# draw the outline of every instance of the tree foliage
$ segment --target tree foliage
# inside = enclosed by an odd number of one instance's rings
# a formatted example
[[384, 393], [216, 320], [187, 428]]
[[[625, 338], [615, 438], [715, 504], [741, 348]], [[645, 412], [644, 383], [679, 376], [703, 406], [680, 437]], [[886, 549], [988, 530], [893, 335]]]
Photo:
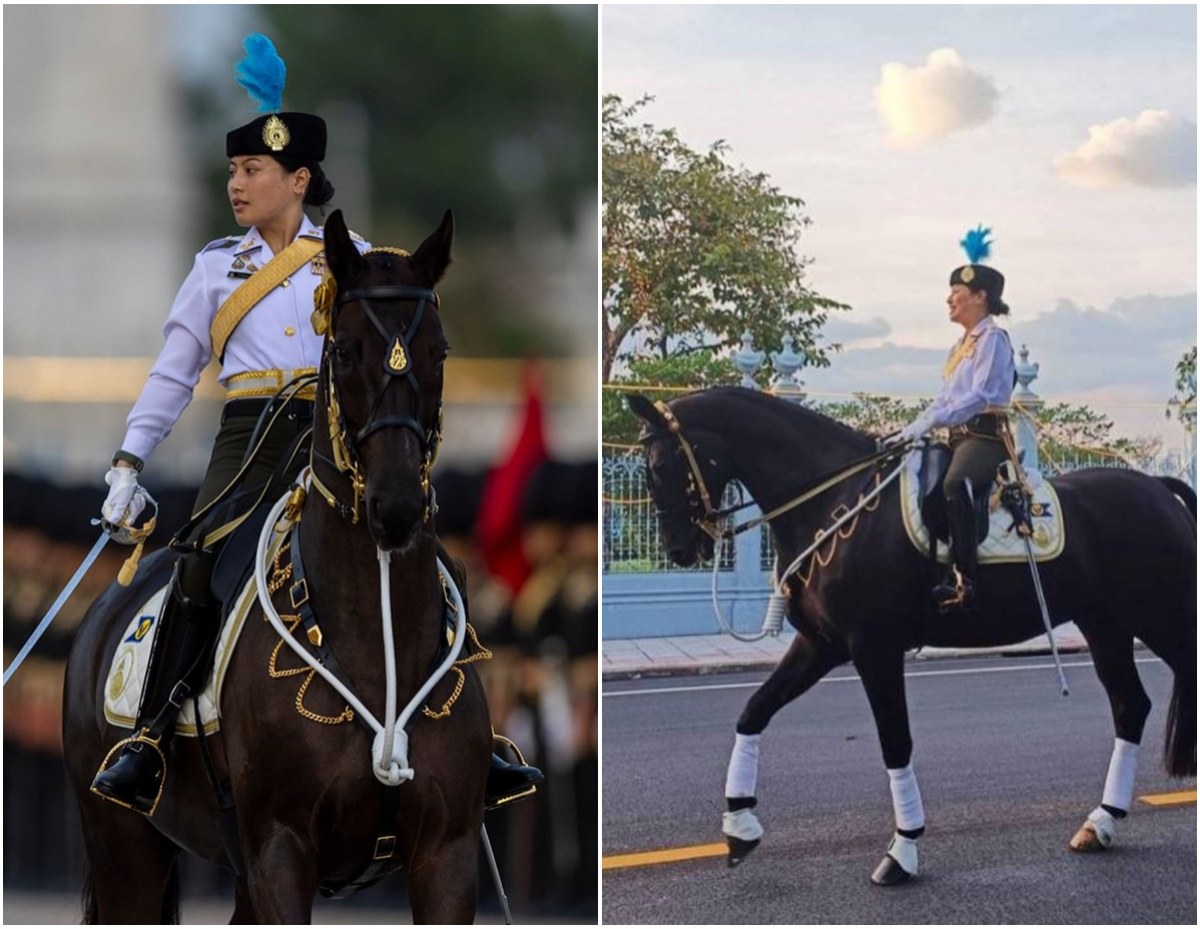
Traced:
[[1175, 392], [1167, 411], [1167, 416], [1175, 415], [1181, 422], [1194, 421], [1195, 417], [1196, 385], [1196, 346], [1192, 346], [1177, 362], [1175, 370]]
[[608, 382], [625, 339], [635, 334], [655, 357], [735, 347], [747, 330], [759, 346], [778, 346], [784, 333], [792, 333], [813, 367], [827, 366], [827, 355], [816, 339], [830, 311], [849, 308], [815, 293], [805, 285], [805, 270], [810, 261], [797, 251], [801, 233], [811, 222], [800, 199], [782, 193], [765, 175], [728, 164], [728, 147], [720, 140], [699, 153], [682, 142], [675, 131], [635, 121], [650, 97], [627, 105], [619, 96], [606, 95], [603, 102], [603, 291], [607, 298], [603, 315], [603, 377]]

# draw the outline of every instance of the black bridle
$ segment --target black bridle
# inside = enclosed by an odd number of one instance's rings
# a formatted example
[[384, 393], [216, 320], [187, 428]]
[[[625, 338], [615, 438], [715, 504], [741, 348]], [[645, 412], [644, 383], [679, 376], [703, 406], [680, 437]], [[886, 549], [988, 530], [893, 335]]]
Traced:
[[[366, 488], [362, 475], [360, 445], [367, 437], [384, 428], [395, 427], [407, 429], [416, 435], [422, 455], [421, 482], [425, 497], [425, 519], [429, 518], [432, 504], [429, 475], [435, 461], [441, 438], [442, 409], [440, 399], [434, 423], [427, 428], [413, 415], [404, 414], [378, 415], [384, 395], [394, 379], [403, 378], [411, 386], [414, 396], [414, 410], [419, 413], [421, 397], [420, 385], [413, 367], [410, 345], [418, 333], [427, 305], [439, 308], [439, 297], [432, 289], [401, 285], [382, 284], [352, 289], [337, 295], [335, 306], [340, 307], [350, 302], [357, 302], [375, 330], [388, 346], [383, 363], [382, 381], [364, 425], [350, 438], [346, 419], [341, 407], [335, 367], [331, 355], [337, 343], [331, 323], [321, 365], [326, 378], [327, 412], [334, 457], [330, 459], [314, 451], [314, 457], [324, 461], [349, 478], [352, 486], [353, 500], [350, 506], [341, 503], [326, 489], [317, 485], [330, 503], [354, 523], [358, 521], [360, 500]], [[416, 301], [418, 307], [406, 329], [389, 331], [371, 306], [370, 300]]]

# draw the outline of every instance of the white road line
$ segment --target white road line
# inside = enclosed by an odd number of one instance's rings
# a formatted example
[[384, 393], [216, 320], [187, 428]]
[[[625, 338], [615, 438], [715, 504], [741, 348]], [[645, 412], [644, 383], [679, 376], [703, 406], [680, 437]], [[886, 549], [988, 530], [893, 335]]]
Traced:
[[[762, 681], [744, 683], [654, 688], [634, 690], [604, 691], [602, 695], [605, 699], [609, 698], [735, 689], [758, 688]], [[1050, 670], [1054, 667], [1052, 663], [1045, 664], [1011, 665], [996, 667], [919, 671], [907, 672], [904, 677], [911, 678], [966, 675], [990, 673], [999, 673], [1011, 671]], [[856, 675], [824, 678], [818, 683], [859, 682], [860, 678]], [[1093, 662], [1089, 661], [1063, 662], [1063, 668], [1091, 667]], [[1162, 659], [1155, 657], [1135, 658], [1135, 663], [1161, 663]]]

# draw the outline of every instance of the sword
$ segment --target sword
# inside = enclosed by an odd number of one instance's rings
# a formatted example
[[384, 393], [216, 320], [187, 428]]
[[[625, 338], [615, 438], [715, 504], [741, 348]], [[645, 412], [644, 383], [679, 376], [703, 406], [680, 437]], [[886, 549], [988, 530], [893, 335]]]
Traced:
[[504, 912], [506, 925], [512, 925], [512, 918], [507, 897], [503, 887], [499, 870], [485, 825], [482, 828], [482, 842], [500, 901]]
[[1062, 696], [1069, 696], [1069, 689], [1061, 663], [1052, 631], [1052, 627], [1044, 594], [1040, 581], [1040, 577], [1029, 536], [1024, 536], [1027, 557], [1041, 614], [1047, 633], [1059, 680]]
[[4, 670], [2, 686], [7, 684], [11, 676], [19, 667], [39, 640], [96, 559], [111, 537], [107, 531], [103, 531], [75, 573], [63, 589], [10, 665]]

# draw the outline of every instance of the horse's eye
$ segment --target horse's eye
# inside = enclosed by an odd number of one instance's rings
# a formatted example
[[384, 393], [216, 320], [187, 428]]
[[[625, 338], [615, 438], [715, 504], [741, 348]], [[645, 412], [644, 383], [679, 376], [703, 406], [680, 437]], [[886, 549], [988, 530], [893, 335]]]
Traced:
[[331, 347], [331, 355], [334, 362], [340, 366], [344, 366], [350, 364], [351, 360], [350, 354], [344, 346], [338, 343], [334, 343]]

